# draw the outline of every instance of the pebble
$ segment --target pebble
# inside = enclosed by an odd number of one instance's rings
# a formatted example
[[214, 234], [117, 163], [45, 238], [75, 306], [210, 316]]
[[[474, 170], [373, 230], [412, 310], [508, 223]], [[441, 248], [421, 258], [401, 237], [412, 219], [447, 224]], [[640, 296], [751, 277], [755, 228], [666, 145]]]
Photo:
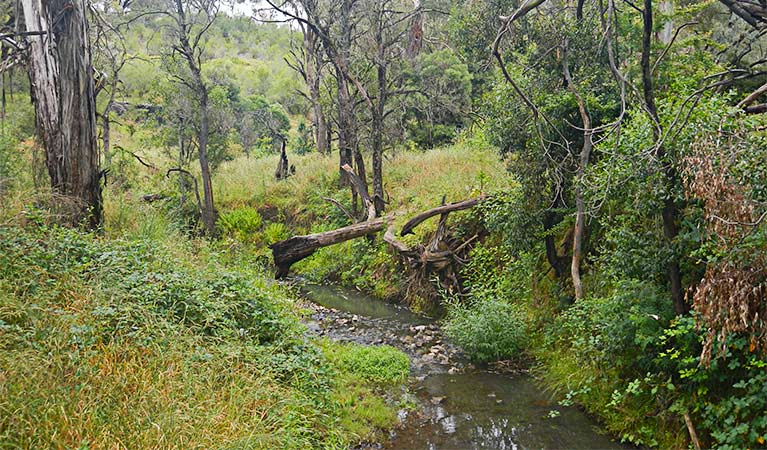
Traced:
[[440, 397], [436, 396], [431, 398], [431, 403], [436, 405], [439, 404], [443, 403], [445, 401], [445, 397]]

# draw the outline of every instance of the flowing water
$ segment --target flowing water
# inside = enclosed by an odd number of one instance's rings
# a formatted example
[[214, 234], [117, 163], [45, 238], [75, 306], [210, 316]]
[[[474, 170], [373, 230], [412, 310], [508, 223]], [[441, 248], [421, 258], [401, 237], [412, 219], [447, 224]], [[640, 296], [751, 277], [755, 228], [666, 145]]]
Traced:
[[627, 448], [600, 433], [595, 423], [576, 408], [560, 406], [538, 388], [529, 376], [522, 374], [506, 374], [477, 369], [462, 359], [457, 349], [446, 340], [432, 320], [418, 316], [401, 306], [384, 303], [354, 291], [325, 286], [305, 285], [303, 294], [318, 306], [309, 327], [317, 333], [334, 339], [369, 344], [389, 344], [402, 348], [411, 358], [412, 387], [421, 403], [419, 411], [403, 416], [403, 424], [382, 448], [394, 450], [535, 449], [614, 449]]

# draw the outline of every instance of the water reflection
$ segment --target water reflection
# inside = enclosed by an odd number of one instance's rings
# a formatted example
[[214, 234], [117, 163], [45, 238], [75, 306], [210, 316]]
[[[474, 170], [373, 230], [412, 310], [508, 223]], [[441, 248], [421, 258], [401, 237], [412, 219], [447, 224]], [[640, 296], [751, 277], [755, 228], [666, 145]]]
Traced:
[[[428, 377], [423, 381], [419, 395], [427, 400], [423, 420], [409, 424], [384, 448], [404, 450], [426, 449], [443, 450], [474, 449], [554, 449], [558, 448], [577, 449], [618, 449], [624, 447], [597, 433], [589, 419], [578, 410], [571, 408], [563, 408], [549, 402], [528, 377], [513, 377], [482, 372], [465, 374], [436, 374]], [[553, 409], [560, 411], [559, 417], [551, 418], [547, 415]], [[427, 399], [444, 397], [437, 405]]]
[[[412, 418], [418, 413], [408, 414], [404, 428], [398, 431], [397, 436], [385, 445], [386, 449], [399, 450], [559, 449], [614, 449], [627, 448], [598, 433], [590, 419], [577, 409], [560, 407], [539, 390], [529, 377], [501, 375], [480, 371], [461, 374], [448, 374], [445, 367], [436, 370], [434, 365], [413, 364], [413, 375], [427, 375], [414, 386], [423, 404], [420, 420]], [[304, 285], [303, 289], [308, 298], [321, 305], [360, 316], [359, 321], [348, 325], [367, 330], [363, 335], [356, 335], [359, 342], [368, 343], [380, 342], [381, 338], [403, 336], [411, 325], [427, 324], [430, 320], [417, 316], [405, 308], [375, 300], [360, 293], [331, 286]], [[560, 411], [557, 417], [548, 417], [551, 410]]]
[[307, 297], [317, 304], [327, 307], [374, 319], [388, 319], [407, 325], [426, 323], [428, 320], [411, 312], [405, 307], [388, 303], [370, 298], [362, 293], [347, 289], [341, 289], [337, 287], [312, 284], [306, 284], [301, 287]]

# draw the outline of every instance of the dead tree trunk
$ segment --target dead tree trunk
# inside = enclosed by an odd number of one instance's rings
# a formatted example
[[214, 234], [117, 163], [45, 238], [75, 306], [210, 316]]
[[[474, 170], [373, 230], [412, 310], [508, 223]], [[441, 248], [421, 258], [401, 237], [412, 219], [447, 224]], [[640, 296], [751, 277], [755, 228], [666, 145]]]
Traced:
[[364, 180], [357, 176], [348, 164], [344, 164], [341, 168], [346, 174], [352, 186], [352, 188], [359, 196], [363, 204], [364, 211], [367, 211], [367, 220], [371, 220], [376, 217], [376, 212], [374, 202], [370, 197]]
[[388, 220], [392, 220], [393, 216], [387, 216], [330, 231], [294, 237], [274, 243], [270, 247], [272, 251], [275, 265], [277, 269], [276, 278], [282, 278], [287, 275], [292, 264], [312, 255], [317, 249], [381, 231]]
[[[301, 236], [296, 236], [276, 243], [270, 246], [276, 268], [276, 277], [281, 278], [287, 275], [292, 264], [313, 254], [317, 249], [381, 231], [387, 222], [391, 222], [395, 216], [391, 214], [384, 217], [375, 218], [375, 206], [367, 194], [363, 199], [367, 207], [370, 220], [330, 231]], [[444, 247], [444, 239], [446, 235], [446, 219], [448, 213], [470, 208], [478, 204], [484, 197], [443, 205], [419, 214], [407, 222], [400, 235], [411, 233], [414, 227], [431, 217], [438, 215], [442, 216], [438, 230], [428, 247], [412, 249], [397, 239], [391, 226], [385, 234], [383, 239], [409, 261], [411, 266], [426, 267], [430, 270], [441, 270], [451, 263], [455, 254], [466, 247], [476, 236], [454, 248]], [[347, 164], [346, 171], [351, 180], [359, 180]]]
[[279, 181], [279, 180], [283, 180], [288, 178], [289, 174], [289, 164], [286, 151], [286, 143], [283, 138], [281, 146], [281, 152], [280, 157], [277, 168], [275, 172], [275, 179]]
[[102, 202], [96, 128], [95, 99], [91, 49], [88, 37], [87, 6], [85, 0], [22, 0], [29, 45], [29, 62], [28, 66], [33, 101], [35, 106], [37, 130], [46, 155], [46, 162], [53, 191], [75, 201], [67, 215], [71, 224], [83, 224], [91, 228], [100, 226], [102, 219]]
[[477, 198], [451, 203], [440, 206], [423, 212], [410, 219], [402, 228], [399, 236], [404, 236], [413, 233], [414, 228], [424, 221], [434, 216], [461, 210], [469, 209], [475, 206], [487, 197], [482, 196]]

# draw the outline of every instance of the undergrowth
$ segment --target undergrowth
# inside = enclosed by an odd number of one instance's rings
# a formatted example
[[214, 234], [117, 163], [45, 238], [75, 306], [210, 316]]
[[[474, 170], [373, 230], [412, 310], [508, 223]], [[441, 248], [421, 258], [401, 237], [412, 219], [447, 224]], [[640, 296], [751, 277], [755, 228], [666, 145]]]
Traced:
[[[155, 239], [109, 239], [40, 223], [35, 225], [0, 227], [0, 384], [0, 440], [5, 448], [295, 448], [345, 448], [353, 442], [373, 438], [380, 427], [392, 425], [378, 416], [390, 417], [394, 410], [372, 391], [378, 380], [365, 378], [354, 383], [371, 394], [368, 402], [379, 402], [376, 416], [361, 415], [337, 395], [349, 384], [347, 371], [306, 338], [291, 309], [291, 303], [279, 287], [267, 283], [263, 270], [221, 255], [209, 246], [179, 245], [179, 236], [169, 236], [169, 242]], [[392, 372], [381, 369], [385, 379]]]

